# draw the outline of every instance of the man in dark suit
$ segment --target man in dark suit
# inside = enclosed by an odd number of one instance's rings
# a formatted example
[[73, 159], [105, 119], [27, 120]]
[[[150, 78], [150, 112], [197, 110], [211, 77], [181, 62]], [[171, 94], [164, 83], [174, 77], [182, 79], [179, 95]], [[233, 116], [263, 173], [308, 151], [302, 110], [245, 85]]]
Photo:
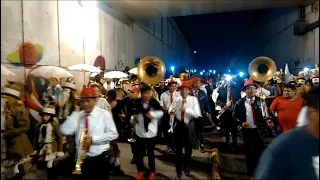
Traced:
[[190, 80], [190, 84], [192, 85], [191, 95], [197, 97], [199, 102], [201, 112], [202, 116], [196, 122], [196, 130], [199, 135], [200, 147], [202, 153], [204, 153], [204, 135], [203, 137], [204, 131], [204, 117], [211, 118], [211, 108], [209, 103], [208, 98], [206, 94], [203, 90], [200, 89], [201, 85], [201, 79], [197, 77], [195, 77]]
[[[213, 113], [215, 112], [215, 103], [213, 102], [212, 95], [215, 88], [216, 90], [216, 85], [214, 83], [214, 78], [211, 76], [208, 77], [207, 86], [206, 84], [205, 88], [207, 92], [207, 96], [208, 100], [211, 110], [211, 111], [214, 115], [213, 118], [216, 118], [214, 117], [217, 115]], [[217, 122], [216, 119], [213, 120], [216, 122]]]

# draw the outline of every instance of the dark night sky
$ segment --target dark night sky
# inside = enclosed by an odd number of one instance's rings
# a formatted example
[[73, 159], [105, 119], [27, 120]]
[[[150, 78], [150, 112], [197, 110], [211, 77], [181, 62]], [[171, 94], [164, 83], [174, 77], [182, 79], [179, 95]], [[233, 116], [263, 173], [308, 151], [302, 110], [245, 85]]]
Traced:
[[258, 11], [244, 11], [240, 12], [222, 13], [215, 14], [203, 15], [180, 17], [175, 17], [174, 19], [192, 49], [196, 51], [195, 58], [197, 63], [196, 66], [197, 69], [203, 68], [206, 69], [209, 67], [213, 69], [219, 69], [224, 70], [227, 64], [228, 60], [238, 48], [245, 39], [250, 28], [255, 20]]

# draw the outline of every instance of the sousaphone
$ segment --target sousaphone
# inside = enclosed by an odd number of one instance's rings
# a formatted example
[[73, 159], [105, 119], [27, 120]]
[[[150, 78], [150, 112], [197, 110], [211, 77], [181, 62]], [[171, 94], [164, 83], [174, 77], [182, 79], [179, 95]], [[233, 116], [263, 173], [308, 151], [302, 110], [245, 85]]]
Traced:
[[166, 68], [164, 63], [160, 58], [153, 56], [148, 56], [141, 59], [137, 66], [137, 75], [140, 80], [145, 83], [149, 85], [155, 85], [159, 83], [164, 77], [165, 76]]
[[252, 79], [259, 82], [265, 82], [272, 78], [276, 72], [276, 66], [274, 61], [270, 58], [261, 56], [256, 58], [249, 64], [248, 71]]

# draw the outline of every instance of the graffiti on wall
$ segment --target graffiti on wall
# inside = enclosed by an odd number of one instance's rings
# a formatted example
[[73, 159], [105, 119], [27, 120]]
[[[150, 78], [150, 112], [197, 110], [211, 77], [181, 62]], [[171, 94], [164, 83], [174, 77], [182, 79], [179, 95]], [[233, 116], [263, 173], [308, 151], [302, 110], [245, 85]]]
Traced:
[[115, 70], [118, 70], [126, 68], [125, 67], [125, 62], [124, 64], [123, 60], [118, 60], [116, 65]]
[[34, 65], [36, 65], [42, 59], [44, 47], [39, 44], [34, 44], [30, 42], [25, 42], [19, 46], [17, 51], [16, 51], [12, 53], [7, 56], [7, 60], [12, 64], [16, 66], [31, 67]]

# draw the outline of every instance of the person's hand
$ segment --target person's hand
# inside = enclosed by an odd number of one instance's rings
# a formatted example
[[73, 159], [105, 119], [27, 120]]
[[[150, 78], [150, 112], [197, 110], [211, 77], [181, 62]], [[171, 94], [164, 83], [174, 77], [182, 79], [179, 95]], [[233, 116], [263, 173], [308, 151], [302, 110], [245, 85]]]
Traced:
[[85, 136], [84, 139], [84, 148], [86, 152], [88, 152], [90, 148], [90, 147], [92, 144], [92, 137], [88, 136]]
[[163, 111], [166, 113], [168, 113], [168, 108], [164, 107], [163, 106]]
[[248, 128], [249, 124], [247, 122], [243, 122], [242, 125], [243, 128]]
[[122, 119], [126, 117], [126, 115], [122, 113], [123, 114], [119, 114], [119, 117]]
[[57, 157], [63, 157], [64, 156], [64, 152], [57, 152], [56, 156], [57, 154]]
[[168, 114], [173, 115], [175, 114], [175, 110], [173, 110]]
[[274, 125], [272, 121], [271, 120], [267, 121], [268, 128], [269, 127], [274, 127]]
[[150, 119], [152, 119], [152, 117], [150, 113], [151, 112], [148, 112], [145, 114], [147, 118], [148, 117]]

